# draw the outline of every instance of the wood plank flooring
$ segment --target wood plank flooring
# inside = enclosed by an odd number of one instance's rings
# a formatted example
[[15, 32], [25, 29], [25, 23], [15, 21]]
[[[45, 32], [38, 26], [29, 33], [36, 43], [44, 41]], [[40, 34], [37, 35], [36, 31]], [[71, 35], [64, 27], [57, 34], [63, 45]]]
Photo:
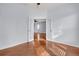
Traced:
[[79, 56], [79, 48], [66, 45], [59, 43], [49, 41], [48, 40], [46, 44], [46, 48], [40, 45], [40, 46], [35, 48], [33, 44], [33, 40], [32, 42], [29, 42], [18, 45], [13, 47], [1, 50], [0, 51], [0, 56]]

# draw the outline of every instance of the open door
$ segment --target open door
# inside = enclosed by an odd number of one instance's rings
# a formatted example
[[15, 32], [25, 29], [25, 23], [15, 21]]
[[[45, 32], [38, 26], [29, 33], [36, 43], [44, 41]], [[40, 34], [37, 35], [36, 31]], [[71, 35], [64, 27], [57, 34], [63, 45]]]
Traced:
[[36, 47], [43, 46], [41, 47], [46, 47], [46, 20], [44, 19], [34, 19], [34, 46]]

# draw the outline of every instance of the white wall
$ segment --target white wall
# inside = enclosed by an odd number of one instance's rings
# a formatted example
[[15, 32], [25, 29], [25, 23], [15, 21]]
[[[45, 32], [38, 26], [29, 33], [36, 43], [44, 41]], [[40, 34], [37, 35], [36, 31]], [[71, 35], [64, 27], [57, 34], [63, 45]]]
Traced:
[[43, 17], [44, 18], [45, 17], [46, 19], [47, 11], [47, 6], [45, 7], [44, 8], [45, 4], [43, 7], [43, 3], [40, 8], [36, 7], [36, 5], [34, 4], [0, 4], [0, 49], [2, 49], [14, 46], [20, 44], [24, 43], [25, 42], [32, 41], [33, 40], [34, 28], [33, 29], [34, 25], [33, 23], [34, 21], [35, 16], [36, 18], [39, 17]]
[[[45, 33], [46, 33], [46, 22], [35, 22], [34, 25], [34, 32]], [[38, 26], [39, 24], [39, 28], [38, 30]]]
[[27, 29], [28, 17], [28, 9], [26, 4], [0, 4], [0, 49], [7, 48], [11, 46], [12, 46], [23, 43], [23, 42], [27, 42], [27, 31], [26, 33]]
[[[55, 7], [56, 4], [52, 4], [48, 6], [50, 6], [50, 8], [47, 7], [47, 4], [41, 4], [41, 7], [39, 8], [35, 6], [37, 5], [33, 4], [0, 4], [0, 49], [7, 48], [11, 46], [12, 46], [23, 43], [24, 42], [31, 41], [33, 40], [34, 28], [33, 29], [34, 24], [32, 23], [34, 23], [34, 19], [39, 18], [37, 19], [41, 18], [45, 19], [44, 18], [48, 19], [46, 21], [46, 36], [48, 40], [56, 41], [61, 42], [66, 44], [75, 46], [79, 47], [79, 38], [78, 40], [79, 30], [78, 24], [79, 20], [78, 22], [79, 16], [79, 4], [66, 4], [62, 5], [62, 4]], [[51, 36], [52, 34], [52, 38], [51, 40]], [[51, 31], [50, 29], [51, 27]], [[54, 7], [56, 8], [53, 8]]]
[[42, 4], [38, 7], [36, 4], [37, 3], [31, 3], [33, 4], [28, 4], [29, 10], [29, 14], [30, 26], [29, 31], [30, 29], [30, 34], [29, 39], [32, 39], [33, 41], [34, 36], [33, 38], [34, 34], [33, 36], [34, 32], [34, 19], [46, 19], [47, 17], [47, 6], [46, 5], [48, 4], [44, 4], [40, 3]]
[[78, 24], [79, 26], [78, 22], [79, 18], [79, 4], [66, 4], [64, 5], [63, 5], [55, 9], [53, 9], [49, 10], [49, 14], [48, 12], [49, 18], [50, 18], [52, 22], [51, 21], [52, 25], [51, 23], [52, 27], [51, 25], [52, 31], [52, 39], [50, 40], [54, 41], [66, 44], [73, 46], [79, 47], [79, 41], [78, 34], [79, 36], [79, 32], [78, 28], [79, 30]]

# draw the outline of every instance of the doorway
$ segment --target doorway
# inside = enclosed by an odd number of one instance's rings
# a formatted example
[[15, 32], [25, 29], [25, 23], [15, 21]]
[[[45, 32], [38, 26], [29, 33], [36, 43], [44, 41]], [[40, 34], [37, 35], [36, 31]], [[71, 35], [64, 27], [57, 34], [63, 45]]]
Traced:
[[34, 46], [36, 47], [43, 46], [41, 47], [46, 47], [46, 20], [44, 19], [34, 19]]

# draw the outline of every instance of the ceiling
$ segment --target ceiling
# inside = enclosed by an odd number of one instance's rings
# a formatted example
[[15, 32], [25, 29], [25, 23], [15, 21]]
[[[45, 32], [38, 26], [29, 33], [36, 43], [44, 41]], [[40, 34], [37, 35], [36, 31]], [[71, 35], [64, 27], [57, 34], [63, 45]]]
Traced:
[[27, 4], [30, 12], [30, 15], [35, 16], [41, 16], [39, 15], [44, 16], [46, 16], [48, 11], [52, 10], [60, 6], [64, 5], [64, 3], [40, 3], [39, 7], [37, 4], [38, 3], [29, 3]]
[[28, 5], [32, 8], [37, 9], [41, 9], [39, 10], [43, 9], [42, 10], [49, 8], [51, 9], [52, 7], [53, 9], [64, 4], [66, 3], [40, 3], [39, 7], [37, 4], [38, 3], [29, 3]]

